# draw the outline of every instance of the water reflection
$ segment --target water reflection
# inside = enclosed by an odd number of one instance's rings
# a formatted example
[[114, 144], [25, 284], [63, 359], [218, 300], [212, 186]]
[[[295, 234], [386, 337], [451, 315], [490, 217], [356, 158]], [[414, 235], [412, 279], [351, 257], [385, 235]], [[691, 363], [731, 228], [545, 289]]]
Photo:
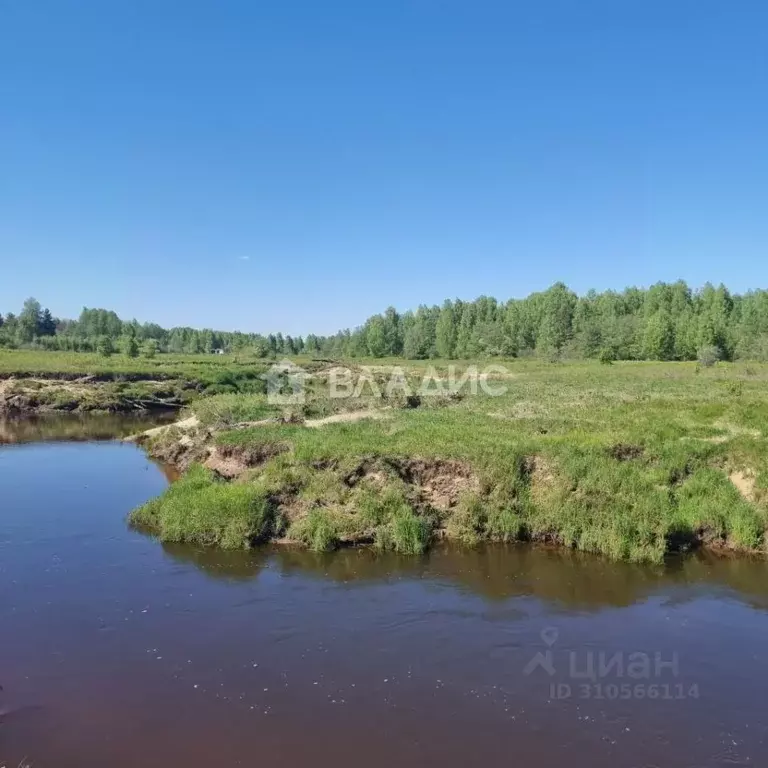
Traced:
[[[569, 551], [507, 546], [467, 549], [440, 547], [417, 559], [353, 548], [323, 555], [279, 546], [232, 552], [161, 543], [126, 528], [127, 511], [161, 492], [166, 482], [134, 444], [49, 444], [1, 449], [0, 610], [1, 707], [32, 714], [0, 723], [0, 765], [132, 768], [137, 765], [251, 765], [257, 759], [265, 765], [352, 765], [364, 757], [370, 767], [505, 765], [511, 761], [538, 766], [587, 765], [596, 767], [761, 765], [765, 762], [764, 687], [768, 666], [763, 646], [768, 629], [768, 567], [763, 561], [702, 556], [672, 559], [661, 568], [622, 564]], [[528, 663], [545, 649], [542, 631], [549, 627], [561, 633], [556, 648], [557, 683], [571, 684], [568, 656], [605, 653], [679, 654], [681, 680], [701, 687], [701, 699], [661, 700], [634, 694], [630, 700], [585, 699], [573, 683], [573, 698], [552, 698], [548, 673], [525, 674]], [[602, 683], [624, 684], [617, 673]]]
[[210, 548], [201, 548], [175, 543], [162, 543], [162, 549], [171, 559], [185, 565], [192, 565], [211, 578], [235, 581], [247, 581], [257, 578], [270, 559], [270, 549], [264, 548], [249, 551], [243, 550], [218, 550]]
[[0, 419], [0, 444], [8, 444], [55, 441], [85, 441], [108, 440], [125, 437], [157, 425], [173, 421], [177, 415], [174, 411], [148, 414], [115, 414], [111, 413], [49, 414], [13, 419]]
[[600, 557], [568, 550], [554, 550], [528, 546], [490, 545], [474, 549], [446, 546], [437, 547], [421, 557], [400, 556], [364, 548], [351, 548], [329, 553], [316, 553], [289, 546], [265, 547], [250, 551], [226, 552], [166, 543], [163, 548], [167, 555], [180, 562], [193, 565], [212, 579], [246, 580], [257, 578], [266, 566], [277, 568], [282, 573], [361, 585], [403, 579], [446, 583], [492, 601], [503, 601], [511, 598], [532, 597], [569, 610], [588, 611], [628, 606], [660, 593], [675, 601], [691, 600], [703, 591], [722, 590], [759, 609], [768, 610], [768, 563], [758, 558], [727, 558], [706, 553], [670, 558], [664, 565], [654, 566], [612, 562]]

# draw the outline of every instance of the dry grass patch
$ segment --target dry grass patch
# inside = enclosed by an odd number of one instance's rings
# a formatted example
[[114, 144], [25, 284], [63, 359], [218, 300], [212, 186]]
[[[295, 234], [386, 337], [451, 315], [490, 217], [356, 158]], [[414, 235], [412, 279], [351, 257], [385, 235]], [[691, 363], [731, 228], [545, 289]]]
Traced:
[[746, 501], [751, 502], [756, 501], [756, 481], [754, 475], [751, 471], [736, 470], [729, 473], [729, 479]]

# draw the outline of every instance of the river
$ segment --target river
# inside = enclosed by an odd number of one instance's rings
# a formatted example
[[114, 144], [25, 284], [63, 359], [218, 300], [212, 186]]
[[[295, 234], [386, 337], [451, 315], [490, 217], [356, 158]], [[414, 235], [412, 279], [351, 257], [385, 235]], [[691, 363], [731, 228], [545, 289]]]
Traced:
[[356, 549], [321, 555], [283, 548], [227, 553], [164, 545], [126, 525], [129, 509], [161, 492], [171, 477], [130, 443], [93, 440], [111, 431], [90, 421], [79, 430], [3, 424], [6, 445], [0, 446], [0, 685], [0, 766], [40, 768], [266, 766], [510, 766], [603, 768], [753, 766], [768, 764], [765, 682], [768, 678], [768, 565], [761, 560], [692, 556], [657, 567], [617, 564], [589, 556], [526, 547], [436, 548], [422, 558], [405, 558]]

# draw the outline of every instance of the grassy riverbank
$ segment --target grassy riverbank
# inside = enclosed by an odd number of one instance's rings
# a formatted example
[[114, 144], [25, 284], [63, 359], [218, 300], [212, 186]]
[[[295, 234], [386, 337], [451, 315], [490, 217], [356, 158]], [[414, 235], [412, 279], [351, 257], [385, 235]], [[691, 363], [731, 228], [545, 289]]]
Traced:
[[151, 378], [176, 377], [211, 379], [214, 373], [254, 367], [254, 358], [231, 355], [191, 354], [158, 354], [150, 359], [142, 356], [134, 357], [116, 353], [106, 357], [95, 353], [0, 349], [0, 376], [39, 375], [59, 376], [76, 375], [130, 376]]
[[228, 393], [261, 393], [266, 387], [262, 377], [266, 364], [230, 356], [198, 355], [160, 355], [150, 359], [116, 354], [108, 357], [94, 354], [63, 352], [43, 352], [32, 350], [0, 350], [0, 412], [22, 415], [54, 411], [137, 411], [155, 408], [184, 406], [201, 396]]
[[[364, 389], [363, 398], [328, 399], [327, 371], [314, 371], [306, 404], [276, 409], [261, 395], [226, 395], [195, 402], [201, 420], [188, 431], [172, 430], [152, 438], [150, 450], [182, 462], [196, 459], [209, 467], [195, 470], [161, 497], [135, 512], [132, 518], [168, 541], [184, 540], [233, 547], [268, 539], [287, 539], [321, 550], [351, 543], [366, 543], [401, 552], [420, 552], [439, 536], [471, 544], [484, 540], [541, 540], [630, 560], [660, 561], [666, 551], [703, 545], [733, 551], [764, 551], [768, 524], [768, 409], [768, 366], [722, 363], [708, 369], [685, 363], [550, 363], [510, 361], [506, 373], [492, 373], [491, 384], [506, 386], [506, 393], [412, 398]], [[405, 375], [414, 381], [431, 362], [408, 365]], [[372, 377], [381, 383], [387, 378], [379, 360]], [[435, 366], [447, 378], [447, 362]]]

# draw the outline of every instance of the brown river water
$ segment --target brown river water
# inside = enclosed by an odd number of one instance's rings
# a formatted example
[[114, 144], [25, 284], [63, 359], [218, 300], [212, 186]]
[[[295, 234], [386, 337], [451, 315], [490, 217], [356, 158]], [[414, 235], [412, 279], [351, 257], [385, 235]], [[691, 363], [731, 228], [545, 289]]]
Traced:
[[321, 555], [283, 548], [227, 553], [164, 545], [127, 527], [125, 514], [166, 487], [168, 476], [133, 445], [93, 439], [128, 432], [135, 425], [89, 421], [80, 425], [1, 425], [6, 445], [0, 445], [0, 685], [0, 767], [71, 768], [275, 766], [513, 766], [606, 768], [768, 766], [768, 563], [758, 560], [694, 556], [653, 567], [619, 564], [572, 553], [517, 547], [490, 547], [474, 550], [439, 548], [417, 559], [353, 550]]

